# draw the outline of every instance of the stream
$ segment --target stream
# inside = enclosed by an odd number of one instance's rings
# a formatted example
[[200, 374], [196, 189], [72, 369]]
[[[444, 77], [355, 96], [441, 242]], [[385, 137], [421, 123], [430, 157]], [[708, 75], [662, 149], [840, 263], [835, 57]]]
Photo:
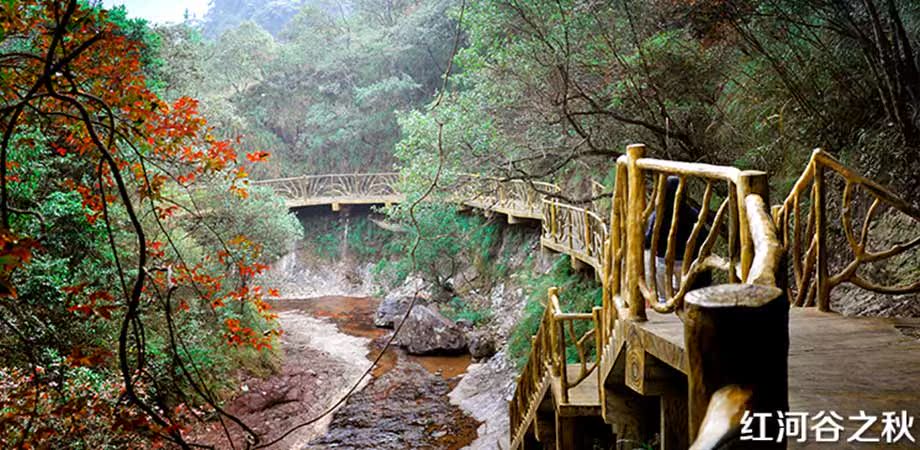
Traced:
[[[376, 328], [373, 321], [379, 300], [371, 297], [327, 296], [314, 298], [275, 300], [271, 302], [279, 317], [282, 333], [283, 362], [280, 372], [263, 379], [252, 377], [244, 381], [242, 393], [227, 405], [228, 410], [271, 441], [297, 425], [319, 415], [343, 396], [380, 353], [392, 331]], [[390, 347], [372, 374], [344, 404], [315, 424], [297, 429], [269, 448], [278, 449], [404, 449], [409, 448], [457, 450], [475, 441], [480, 423], [451, 403], [448, 397], [470, 364], [470, 356], [413, 356], [396, 347]], [[226, 435], [219, 423], [213, 421], [191, 436], [226, 449]], [[241, 442], [242, 434], [233, 426], [228, 426], [234, 442]]]

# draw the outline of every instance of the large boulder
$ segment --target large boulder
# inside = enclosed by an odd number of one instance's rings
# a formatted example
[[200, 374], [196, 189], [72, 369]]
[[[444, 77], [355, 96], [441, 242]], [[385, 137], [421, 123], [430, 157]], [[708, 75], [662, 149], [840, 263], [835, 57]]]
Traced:
[[452, 354], [461, 353], [467, 350], [467, 342], [464, 331], [453, 322], [434, 310], [426, 306], [416, 304], [399, 334], [399, 343], [405, 348], [408, 353], [418, 355], [443, 354]]
[[[388, 295], [379, 303], [377, 311], [375, 315], [374, 322], [375, 326], [383, 328], [394, 328], [404, 316], [412, 300], [412, 296], [394, 295]], [[416, 302], [421, 304], [421, 298]]]
[[467, 338], [470, 355], [476, 360], [481, 360], [492, 356], [497, 352], [495, 339], [488, 331], [482, 330], [470, 331]]

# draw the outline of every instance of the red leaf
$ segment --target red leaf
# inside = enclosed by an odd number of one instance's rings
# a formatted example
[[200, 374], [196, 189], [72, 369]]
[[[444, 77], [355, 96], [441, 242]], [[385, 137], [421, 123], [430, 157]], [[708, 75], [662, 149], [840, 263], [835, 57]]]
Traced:
[[246, 157], [249, 161], [254, 163], [267, 161], [266, 160], [270, 157], [270, 153], [263, 151], [257, 151], [259, 152], [246, 153]]

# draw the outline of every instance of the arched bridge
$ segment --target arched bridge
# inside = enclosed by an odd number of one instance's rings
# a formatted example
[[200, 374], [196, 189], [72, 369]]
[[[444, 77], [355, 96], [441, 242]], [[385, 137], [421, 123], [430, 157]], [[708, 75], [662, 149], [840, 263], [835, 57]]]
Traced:
[[[898, 330], [920, 330], [920, 321], [845, 317], [831, 311], [832, 300], [843, 284], [886, 295], [920, 292], [920, 282], [891, 287], [870, 279], [874, 265], [889, 260], [915, 269], [905, 272], [918, 276], [920, 236], [881, 249], [872, 233], [881, 214], [901, 216], [903, 223], [920, 225], [920, 212], [884, 187], [857, 174], [823, 151], [815, 151], [806, 169], [783, 202], [770, 209], [767, 174], [728, 167], [645, 158], [645, 146], [635, 145], [616, 161], [616, 179], [609, 209], [571, 205], [554, 198], [558, 185], [468, 177], [458, 201], [475, 208], [507, 215], [510, 223], [529, 218], [542, 221], [541, 245], [547, 249], [569, 255], [575, 266], [592, 267], [603, 286], [603, 303], [588, 311], [564, 311], [559, 300], [567, 294], [554, 288], [546, 294], [545, 312], [509, 406], [511, 449], [610, 449], [613, 442], [632, 443], [631, 449], [656, 442], [661, 449], [753, 448], [750, 441], [741, 440], [744, 411], [770, 415], [765, 435], [777, 437], [778, 410], [818, 415], [832, 411], [842, 418], [904, 411], [913, 416], [920, 416], [920, 342]], [[258, 182], [273, 187], [294, 207], [314, 205], [379, 204], [403, 201], [395, 187], [396, 174], [314, 176]], [[811, 448], [815, 435], [802, 440], [791, 437], [756, 443], [758, 448]], [[915, 443], [905, 439], [886, 446], [907, 448]], [[850, 448], [846, 434], [834, 448]], [[840, 423], [847, 434], [860, 424]], [[866, 432], [879, 438], [881, 423]], [[645, 239], [647, 230], [666, 239]]]
[[260, 181], [253, 181], [252, 185], [270, 186], [285, 199], [289, 208], [329, 205], [336, 211], [340, 209], [341, 205], [363, 204], [367, 205], [399, 203], [405, 198], [395, 189], [398, 179], [398, 173], [374, 173], [372, 174], [337, 174], [309, 175]]

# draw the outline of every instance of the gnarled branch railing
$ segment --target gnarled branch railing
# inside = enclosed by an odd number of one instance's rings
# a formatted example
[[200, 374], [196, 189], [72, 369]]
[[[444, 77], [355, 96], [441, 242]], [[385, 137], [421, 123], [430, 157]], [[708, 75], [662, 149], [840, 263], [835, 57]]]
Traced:
[[608, 228], [602, 217], [594, 212], [586, 209], [562, 203], [555, 200], [544, 199], [542, 213], [542, 228], [541, 245], [572, 256], [593, 267], [601, 274], [603, 266], [605, 247], [608, 236]]
[[[597, 358], [600, 341], [595, 331], [599, 329], [600, 311], [599, 307], [589, 314], [565, 313], [560, 306], [558, 288], [549, 288], [546, 307], [537, 334], [532, 337], [532, 349], [528, 360], [517, 381], [515, 395], [509, 406], [511, 436], [512, 442], [520, 442], [525, 431], [523, 425], [529, 422], [536, 410], [546, 390], [552, 387], [549, 383], [558, 383], [562, 404], [569, 403], [568, 392], [595, 372], [598, 362]], [[578, 371], [572, 379], [568, 371], [569, 354], [574, 355], [575, 363]], [[584, 323], [587, 327], [578, 325]]]
[[359, 200], [370, 202], [386, 203], [399, 201], [401, 196], [396, 188], [399, 178], [399, 173], [376, 173], [372, 174], [345, 174], [311, 175], [251, 182], [251, 184], [272, 187], [276, 193], [285, 198], [291, 205], [304, 206], [337, 203], [347, 203]]
[[[830, 292], [842, 283], [849, 282], [863, 289], [886, 294], [897, 294], [920, 292], [920, 281], [900, 286], [884, 286], [868, 280], [858, 273], [862, 266], [894, 257], [917, 247], [920, 242], [920, 236], [881, 250], [871, 250], [870, 233], [873, 222], [882, 207], [890, 208], [920, 223], [920, 211], [898, 197], [889, 190], [851, 170], [822, 150], [814, 150], [805, 172], [797, 181], [783, 204], [774, 208], [773, 215], [792, 263], [791, 282], [789, 288], [789, 298], [795, 306], [816, 306], [823, 311], [830, 311]], [[846, 240], [852, 259], [832, 275], [828, 260], [829, 236], [828, 195], [835, 181], [842, 186], [837, 197], [830, 204], [836, 207], [842, 232]], [[857, 235], [853, 220], [853, 212], [859, 208], [855, 196], [862, 192], [870, 200]]]
[[542, 219], [542, 202], [549, 195], [560, 193], [560, 188], [554, 184], [540, 181], [508, 180], [502, 180], [497, 178], [466, 174], [460, 177], [462, 188], [462, 197], [460, 202], [476, 208], [504, 213], [516, 217], [535, 219]]
[[[736, 283], [746, 279], [753, 260], [754, 248], [743, 199], [752, 192], [766, 196], [766, 173], [740, 170], [736, 168], [644, 158], [644, 147], [634, 146], [617, 160], [617, 178], [611, 207], [609, 265], [605, 270], [605, 305], [604, 322], [608, 327], [612, 325], [612, 318], [619, 315], [613, 308], [618, 308], [635, 320], [644, 320], [646, 304], [658, 312], [667, 313], [680, 309], [685, 296], [693, 287], [698, 278], [706, 274], [724, 283]], [[671, 176], [677, 181], [676, 189], [670, 195], [665, 188]], [[665, 236], [663, 250], [659, 239], [645, 239], [648, 232], [653, 236]]]
[[[766, 174], [733, 168], [644, 158], [644, 146], [631, 146], [617, 162], [617, 175], [610, 202], [610, 226], [596, 213], [548, 199], [544, 201], [542, 245], [579, 257], [597, 269], [604, 283], [603, 306], [588, 313], [559, 315], [553, 290], [539, 334], [534, 337], [535, 346], [519, 384], [521, 396], [516, 393], [512, 406], [512, 448], [520, 444], [526, 425], [538, 406], [539, 398], [530, 398], [554, 381], [560, 383], [561, 402], [566, 401], [565, 393], [595, 371], [608, 346], [613, 345], [617, 320], [645, 321], [646, 304], [663, 313], [681, 310], [684, 297], [692, 287], [696, 278], [707, 272], [719, 272], [723, 283], [777, 284], [775, 274], [784, 256], [766, 205]], [[589, 364], [589, 351], [583, 348], [578, 351], [581, 363], [578, 377], [570, 380], [561, 359], [564, 351], [557, 336], [565, 334], [582, 345], [593, 337], [596, 357]], [[592, 322], [595, 328], [579, 335], [559, 322], [563, 317]], [[657, 239], [651, 239], [647, 250], [645, 235], [650, 226], [652, 235], [664, 234], [666, 247], [659, 252]], [[647, 261], [646, 251], [649, 256], [662, 254], [664, 277], [658, 277], [656, 260]], [[676, 214], [683, 203], [697, 206], [692, 217]], [[678, 227], [689, 229], [683, 249], [677, 249]], [[676, 189], [671, 198], [666, 195], [665, 186], [671, 176], [676, 177]], [[542, 371], [538, 377], [533, 371]]]

